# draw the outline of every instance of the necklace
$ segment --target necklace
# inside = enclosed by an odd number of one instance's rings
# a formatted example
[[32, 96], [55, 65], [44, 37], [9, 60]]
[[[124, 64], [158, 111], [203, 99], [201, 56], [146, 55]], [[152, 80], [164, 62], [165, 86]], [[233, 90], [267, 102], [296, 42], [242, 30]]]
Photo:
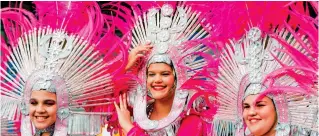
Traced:
[[55, 127], [55, 124], [53, 124], [48, 127], [44, 129], [36, 129], [36, 131], [35, 136], [41, 136], [43, 133], [48, 132], [50, 133], [50, 136], [53, 136]]

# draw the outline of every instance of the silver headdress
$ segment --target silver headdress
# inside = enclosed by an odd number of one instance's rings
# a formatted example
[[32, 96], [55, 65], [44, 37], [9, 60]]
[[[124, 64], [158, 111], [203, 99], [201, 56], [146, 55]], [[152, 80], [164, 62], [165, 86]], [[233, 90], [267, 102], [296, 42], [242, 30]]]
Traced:
[[[145, 130], [150, 132], [155, 131], [163, 130], [180, 116], [185, 107], [185, 102], [189, 92], [189, 90], [183, 90], [183, 84], [185, 83], [205, 67], [208, 62], [197, 54], [204, 53], [208, 53], [208, 47], [199, 42], [195, 43], [186, 43], [189, 41], [200, 41], [200, 40], [208, 37], [210, 28], [209, 24], [205, 25], [202, 24], [204, 19], [200, 17], [201, 12], [193, 12], [190, 6], [180, 5], [174, 7], [169, 4], [165, 4], [159, 9], [153, 8], [149, 9], [147, 13], [145, 13], [141, 16], [136, 17], [136, 22], [133, 30], [132, 31], [132, 44], [133, 48], [137, 46], [141, 43], [151, 42], [153, 46], [152, 52], [145, 59], [139, 71], [138, 76], [143, 82], [147, 79], [146, 75], [147, 67], [153, 63], [165, 63], [174, 66], [177, 80], [175, 95], [173, 105], [171, 111], [167, 117], [157, 121], [148, 119], [146, 112], [147, 101], [146, 100], [147, 89], [145, 83], [137, 87], [137, 91], [132, 92], [130, 100], [134, 107], [134, 118], [138, 125]], [[175, 131], [167, 129], [165, 133], [175, 134], [177, 129]], [[198, 84], [192, 84], [195, 86]]]
[[18, 120], [22, 112], [21, 132], [25, 135], [32, 135], [32, 126], [29, 118], [28, 105], [32, 91], [37, 90], [44, 90], [56, 93], [58, 109], [57, 114], [58, 118], [55, 124], [55, 135], [80, 134], [95, 134], [100, 133], [100, 127], [109, 113], [90, 112], [85, 110], [87, 107], [100, 105], [104, 102], [96, 102], [90, 100], [101, 94], [106, 94], [112, 92], [111, 79], [110, 74], [106, 72], [106, 63], [99, 57], [98, 52], [94, 51], [94, 45], [92, 46], [86, 41], [75, 35], [69, 35], [62, 30], [52, 30], [52, 27], [35, 29], [25, 34], [19, 39], [17, 47], [8, 50], [9, 54], [6, 57], [8, 61], [2, 63], [1, 71], [1, 93], [2, 97], [1, 106], [1, 117], [11, 120]]
[[[253, 27], [238, 41], [230, 40], [230, 45], [226, 45], [225, 49], [222, 54], [221, 59], [217, 81], [217, 90], [219, 94], [217, 100], [221, 103], [214, 119], [214, 130], [216, 135], [244, 135], [244, 130], [242, 102], [249, 95], [256, 95], [254, 94], [266, 95], [273, 99], [276, 108], [278, 123], [276, 126], [276, 135], [280, 136], [302, 131], [302, 134], [318, 134], [318, 118], [316, 117], [318, 113], [318, 96], [305, 96], [310, 93], [305, 89], [300, 81], [296, 78], [294, 74], [303, 72], [296, 70], [289, 70], [284, 68], [297, 65], [291, 55], [283, 51], [287, 49], [288, 45], [302, 52], [301, 44], [312, 44], [303, 35], [303, 43], [299, 43], [295, 38], [288, 30], [284, 29], [276, 33], [277, 37], [268, 35], [262, 36], [262, 31], [257, 27]], [[286, 45], [281, 45], [285, 42]], [[284, 41], [277, 41], [281, 39]], [[272, 93], [266, 93], [270, 91]]]
[[[34, 131], [33, 123], [30, 121], [29, 108], [29, 102], [32, 91], [41, 90], [56, 93], [57, 117], [54, 129], [54, 136], [79, 135], [95, 135], [101, 133], [100, 128], [109, 120], [112, 113], [108, 107], [113, 104], [114, 98], [107, 98], [114, 93], [115, 73], [119, 77], [124, 76], [119, 73], [124, 65], [120, 60], [123, 59], [124, 53], [116, 54], [116, 51], [123, 51], [120, 44], [109, 43], [109, 39], [115, 39], [119, 37], [113, 34], [113, 30], [117, 24], [115, 20], [109, 20], [110, 16], [101, 13], [100, 5], [95, 2], [40, 2], [34, 1], [32, 5], [20, 3], [21, 7], [6, 7], [1, 10], [1, 23], [4, 30], [1, 36], [1, 69], [0, 73], [1, 81], [1, 118], [15, 123], [14, 128], [21, 129], [21, 135], [31, 136]], [[35, 7], [32, 13], [22, 7], [22, 5]], [[115, 67], [119, 68], [115, 71], [110, 68]]]

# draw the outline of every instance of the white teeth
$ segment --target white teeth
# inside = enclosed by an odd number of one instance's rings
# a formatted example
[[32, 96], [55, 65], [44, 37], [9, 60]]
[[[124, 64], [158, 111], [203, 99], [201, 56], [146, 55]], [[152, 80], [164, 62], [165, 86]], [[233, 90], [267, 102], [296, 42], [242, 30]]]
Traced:
[[165, 87], [160, 86], [156, 86], [152, 88], [159, 89], [164, 89]]
[[49, 117], [41, 116], [36, 116], [36, 119], [39, 120], [44, 120], [48, 118]]
[[250, 122], [254, 123], [258, 121], [259, 120], [254, 119], [253, 118]]

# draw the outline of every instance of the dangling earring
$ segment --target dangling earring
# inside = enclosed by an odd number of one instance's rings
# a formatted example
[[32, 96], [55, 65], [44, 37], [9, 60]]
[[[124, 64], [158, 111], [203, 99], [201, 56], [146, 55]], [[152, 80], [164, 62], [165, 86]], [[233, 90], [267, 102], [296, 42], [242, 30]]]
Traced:
[[169, 92], [173, 92], [175, 87], [175, 82], [174, 85], [170, 88]]
[[174, 91], [172, 90], [176, 90], [177, 86], [176, 88], [176, 82], [174, 82], [174, 84], [171, 90]]
[[248, 128], [247, 126], [245, 129], [245, 132], [244, 132], [246, 136], [250, 135], [251, 133], [249, 129]]
[[151, 93], [149, 89], [147, 92], [147, 94], [150, 98], [154, 98], [153, 97]]

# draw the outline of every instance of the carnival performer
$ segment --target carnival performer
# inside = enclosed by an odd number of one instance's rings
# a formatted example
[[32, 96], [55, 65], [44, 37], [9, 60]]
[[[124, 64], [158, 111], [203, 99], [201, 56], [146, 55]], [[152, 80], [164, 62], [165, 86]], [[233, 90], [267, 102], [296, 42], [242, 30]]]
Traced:
[[[95, 135], [101, 132], [101, 128], [111, 113], [104, 111], [95, 111], [90, 109], [105, 105], [113, 104], [111, 98], [104, 98], [104, 96], [113, 93], [112, 79], [115, 73], [111, 71], [107, 68], [112, 66], [117, 59], [121, 58], [121, 54], [115, 57], [107, 56], [103, 57], [98, 47], [101, 43], [105, 43], [106, 37], [111, 35], [105, 34], [106, 30], [103, 26], [107, 24], [105, 21], [97, 3], [93, 2], [35, 2], [37, 16], [21, 7], [15, 8], [5, 8], [1, 9], [2, 19], [5, 35], [1, 35], [1, 121], [6, 120], [7, 128], [0, 133], [5, 135], [16, 133], [23, 136], [55, 136], [78, 135]], [[79, 18], [83, 18], [83, 22], [78, 21]], [[104, 57], [108, 57], [107, 61]], [[14, 133], [12, 130], [16, 128]]]
[[[175, 7], [170, 4], [166, 3], [159, 8], [152, 8], [140, 16], [136, 17], [135, 27], [132, 31], [132, 43], [133, 47], [129, 55], [128, 63], [126, 69], [132, 71], [137, 69], [139, 82], [128, 94], [121, 95], [119, 105], [115, 103], [116, 108], [120, 125], [128, 136], [153, 135], [163, 136], [164, 135], [207, 135], [211, 132], [209, 122], [204, 113], [213, 113], [216, 108], [212, 104], [213, 100], [209, 99], [215, 95], [209, 83], [210, 74], [204, 69], [208, 65], [213, 65], [215, 58], [208, 54], [209, 48], [203, 44], [202, 40], [209, 36], [209, 26], [202, 24], [205, 20], [200, 17], [200, 13], [192, 11], [190, 6], [178, 5]], [[130, 104], [133, 108], [133, 113], [134, 123], [132, 123], [129, 108]]]
[[[221, 57], [219, 68], [218, 77], [215, 79], [219, 96], [217, 98], [220, 106], [214, 118], [214, 134], [219, 136], [228, 135], [235, 135], [241, 136], [245, 135], [260, 136], [288, 136], [292, 135], [313, 136], [318, 135], [318, 66], [317, 62], [318, 52], [318, 26], [318, 21], [308, 15], [300, 14], [293, 8], [295, 4], [291, 4], [290, 18], [298, 17], [298, 25], [293, 28], [288, 23], [283, 21], [281, 25], [272, 34], [266, 33], [259, 26], [251, 27], [241, 39], [237, 40], [232, 40], [225, 48]], [[290, 22], [294, 24], [297, 22]]]

